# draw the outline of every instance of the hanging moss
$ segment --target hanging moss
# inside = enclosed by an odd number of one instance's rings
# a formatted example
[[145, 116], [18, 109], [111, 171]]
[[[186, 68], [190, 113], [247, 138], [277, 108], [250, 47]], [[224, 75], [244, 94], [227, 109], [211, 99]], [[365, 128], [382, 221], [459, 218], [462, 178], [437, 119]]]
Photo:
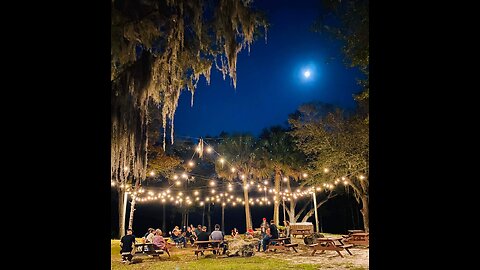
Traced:
[[[147, 136], [148, 102], [153, 101], [160, 107], [163, 132], [163, 149], [166, 145], [166, 128], [170, 125], [170, 137], [173, 144], [174, 130], [174, 116], [181, 91], [186, 90], [192, 94], [191, 106], [198, 82], [202, 75], [210, 83], [211, 68], [213, 64], [221, 71], [225, 80], [227, 73], [236, 87], [236, 71], [237, 55], [243, 48], [250, 47], [259, 28], [263, 27], [266, 31], [266, 22], [261, 14], [253, 11], [249, 6], [251, 1], [229, 0], [168, 0], [164, 1], [142, 0], [112, 1], [112, 43], [111, 58], [112, 102], [112, 135], [111, 166], [112, 178], [123, 183], [130, 174], [136, 179], [145, 179], [148, 141]], [[130, 168], [125, 172], [124, 167]]]

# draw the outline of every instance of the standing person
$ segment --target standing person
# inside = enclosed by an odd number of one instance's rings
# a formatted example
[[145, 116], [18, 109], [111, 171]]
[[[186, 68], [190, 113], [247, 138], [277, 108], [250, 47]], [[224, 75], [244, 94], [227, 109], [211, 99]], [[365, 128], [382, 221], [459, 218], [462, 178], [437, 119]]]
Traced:
[[[135, 243], [135, 235], [134, 237], [133, 232], [131, 229], [127, 229], [127, 234], [121, 238], [120, 242], [121, 250], [120, 249], [120, 254], [122, 254], [122, 263], [129, 262], [131, 262], [133, 257], [131, 253], [133, 249], [133, 247]], [[126, 252], [130, 253], [127, 255], [123, 255], [123, 253], [128, 253]]]
[[260, 249], [262, 242], [266, 235], [267, 228], [269, 227], [267, 221], [265, 217], [262, 219], [262, 223], [260, 225], [261, 232], [261, 236], [258, 245], [258, 250], [256, 251], [260, 251]]
[[[218, 224], [215, 225], [215, 230], [211, 233], [210, 238], [213, 240], [218, 240], [223, 242], [219, 243], [220, 247], [223, 247], [223, 250], [222, 255], [225, 254], [227, 248], [224, 242], [224, 235], [222, 231], [220, 231], [220, 225]], [[217, 252], [213, 251], [214, 254], [217, 254], [215, 253]], [[217, 245], [218, 247], [218, 244]]]

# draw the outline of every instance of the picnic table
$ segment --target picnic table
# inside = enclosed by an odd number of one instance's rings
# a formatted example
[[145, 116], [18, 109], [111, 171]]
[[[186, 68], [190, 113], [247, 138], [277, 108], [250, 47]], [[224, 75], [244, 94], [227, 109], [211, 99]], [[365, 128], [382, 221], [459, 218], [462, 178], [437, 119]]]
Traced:
[[273, 249], [275, 253], [277, 249], [282, 250], [288, 250], [292, 247], [294, 251], [298, 253], [298, 251], [294, 248], [299, 246], [297, 245], [299, 244], [286, 243], [286, 242], [291, 239], [287, 237], [283, 237], [285, 238], [270, 239], [269, 243], [267, 247], [267, 251]]
[[160, 254], [164, 254], [164, 252], [166, 252], [170, 258], [170, 254], [168, 248], [168, 244], [165, 245], [164, 249], [155, 249], [153, 243], [135, 243], [134, 256], [143, 256], [141, 255], [148, 256], [148, 255], [155, 256], [159, 256]]
[[352, 233], [350, 234], [346, 237], [344, 237], [344, 241], [350, 244], [357, 245], [364, 245], [368, 247], [369, 245], [369, 233], [361, 232], [355, 232], [357, 233]]
[[215, 255], [220, 253], [220, 243], [224, 242], [221, 240], [210, 240], [208, 241], [195, 241], [194, 243], [197, 247], [194, 251], [195, 254], [198, 260], [198, 253], [201, 253], [203, 256], [205, 251], [217, 251], [214, 253]]
[[314, 256], [315, 252], [319, 250], [323, 253], [327, 250], [331, 250], [336, 251], [343, 259], [344, 257], [340, 251], [346, 250], [350, 255], [354, 255], [350, 252], [349, 248], [351, 248], [354, 246], [351, 244], [345, 244], [342, 242], [343, 238], [335, 237], [329, 237], [327, 238], [317, 238], [317, 243], [310, 245], [308, 245], [313, 251], [311, 255]]
[[297, 229], [292, 233], [291, 233], [294, 237], [301, 234], [303, 239], [304, 238], [306, 234], [307, 235], [311, 234], [311, 229]]

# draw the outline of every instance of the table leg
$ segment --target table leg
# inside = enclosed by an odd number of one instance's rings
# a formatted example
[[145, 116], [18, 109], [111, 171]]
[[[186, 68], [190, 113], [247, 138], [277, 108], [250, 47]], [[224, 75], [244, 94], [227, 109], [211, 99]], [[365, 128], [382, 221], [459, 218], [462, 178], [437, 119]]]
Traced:
[[343, 258], [345, 257], [339, 252], [341, 251], [336, 250], [337, 253]]

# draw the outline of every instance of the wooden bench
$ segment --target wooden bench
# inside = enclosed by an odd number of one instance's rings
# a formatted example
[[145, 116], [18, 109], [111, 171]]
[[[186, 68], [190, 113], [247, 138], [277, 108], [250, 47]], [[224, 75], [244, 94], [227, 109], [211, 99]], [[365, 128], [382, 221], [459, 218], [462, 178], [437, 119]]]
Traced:
[[363, 245], [368, 247], [369, 245], [369, 233], [351, 233], [349, 236], [345, 237], [344, 241], [347, 243], [354, 245]]
[[[353, 248], [353, 245], [349, 244], [348, 245], [344, 244], [343, 243], [341, 238], [317, 238], [317, 243], [310, 245], [307, 246], [313, 250], [313, 251], [311, 255], [313, 256], [314, 255], [316, 251], [320, 250], [321, 252], [319, 253], [323, 253], [327, 250], [329, 250], [336, 251], [343, 259], [344, 257], [340, 251], [346, 250], [350, 255], [354, 255], [350, 252], [349, 248]], [[338, 242], [339, 244], [335, 243]]]
[[288, 250], [292, 247], [294, 251], [298, 253], [298, 252], [295, 247], [298, 247], [298, 244], [291, 244], [293, 243], [287, 244], [285, 243], [288, 238], [280, 238], [276, 239], [270, 239], [268, 246], [267, 245], [267, 250], [273, 250], [275, 253], [277, 249], [280, 250]]
[[[210, 241], [195, 241], [194, 243], [197, 247], [194, 251], [194, 253], [197, 259], [198, 259], [198, 255], [200, 252], [203, 256], [205, 255], [204, 252], [207, 251], [214, 251], [215, 256], [218, 254], [220, 254], [220, 243], [223, 241], [217, 240], [212, 240]], [[206, 246], [199, 246], [201, 245], [208, 245]]]

